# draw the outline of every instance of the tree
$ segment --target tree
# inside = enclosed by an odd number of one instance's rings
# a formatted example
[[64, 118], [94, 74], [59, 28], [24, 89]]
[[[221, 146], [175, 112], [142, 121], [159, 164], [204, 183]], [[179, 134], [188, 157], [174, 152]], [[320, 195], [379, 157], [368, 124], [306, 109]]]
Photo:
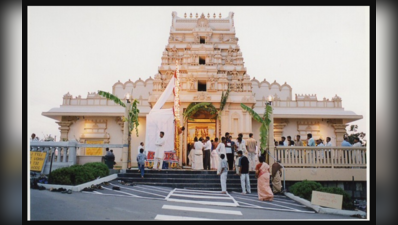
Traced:
[[260, 130], [260, 150], [262, 154], [264, 154], [264, 150], [267, 148], [268, 136], [269, 125], [271, 121], [269, 118], [271, 113], [272, 113], [272, 108], [270, 105], [266, 105], [265, 110], [265, 111], [262, 117], [257, 114], [253, 109], [241, 103], [241, 107], [251, 115], [253, 119], [260, 123], [261, 123]]
[[[130, 162], [131, 158], [130, 139], [131, 132], [134, 128], [136, 131], [136, 135], [138, 138], [138, 130], [139, 122], [138, 120], [139, 110], [137, 106], [139, 102], [137, 99], [134, 99], [132, 103], [131, 102], [130, 107], [128, 110], [128, 118], [123, 117], [123, 122], [127, 121], [128, 123], [128, 163], [128, 167], [132, 167]], [[99, 89], [98, 94], [108, 99], [113, 101], [123, 107], [126, 108], [126, 106], [121, 99], [120, 99], [116, 96], [108, 92], [105, 92], [100, 90]]]
[[362, 132], [357, 132], [358, 126], [359, 125], [353, 124], [351, 126], [350, 124], [349, 131], [351, 133], [346, 133], [345, 136], [348, 137], [350, 143], [353, 144], [355, 138], [359, 138], [363, 146], [366, 146], [366, 137], [365, 139], [366, 133]]
[[[130, 104], [129, 114], [128, 118], [124, 118], [123, 116], [123, 121], [126, 121], [127, 119], [128, 123], [129, 133], [134, 129], [136, 130], [136, 135], [138, 138], [138, 130], [139, 122], [138, 120], [139, 110], [137, 106], [139, 102], [138, 100], [134, 99], [132, 103], [133, 104]], [[108, 99], [113, 101], [121, 106], [125, 108], [126, 106], [121, 99], [120, 99], [116, 96], [107, 92], [105, 92], [100, 90], [99, 89], [98, 94]]]

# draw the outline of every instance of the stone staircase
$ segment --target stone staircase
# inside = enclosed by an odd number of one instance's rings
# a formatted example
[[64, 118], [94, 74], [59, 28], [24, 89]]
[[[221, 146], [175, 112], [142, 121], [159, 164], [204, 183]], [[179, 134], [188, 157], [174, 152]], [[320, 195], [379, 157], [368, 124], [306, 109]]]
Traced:
[[[216, 175], [216, 171], [198, 171], [187, 169], [164, 169], [160, 171], [152, 170], [145, 170], [144, 178], [141, 178], [140, 172], [136, 169], [132, 170], [126, 170], [126, 173], [119, 173], [117, 179], [133, 185], [141, 185], [164, 186], [176, 188], [182, 188], [203, 190], [216, 191], [221, 191], [220, 176]], [[227, 184], [227, 191], [232, 191], [241, 192], [240, 176], [235, 175], [235, 171], [228, 171]], [[251, 192], [257, 192], [257, 180], [254, 172], [249, 173], [250, 178]]]

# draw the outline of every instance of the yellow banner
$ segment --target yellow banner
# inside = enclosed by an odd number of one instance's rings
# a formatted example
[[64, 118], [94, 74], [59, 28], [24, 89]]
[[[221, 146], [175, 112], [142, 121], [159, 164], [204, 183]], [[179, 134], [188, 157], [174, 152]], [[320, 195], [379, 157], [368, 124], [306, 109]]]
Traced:
[[33, 171], [37, 171], [41, 172], [43, 167], [46, 155], [46, 152], [40, 152], [30, 151], [30, 170]]
[[[85, 155], [96, 156], [102, 156], [103, 154], [103, 148], [99, 147], [97, 148], [86, 148], [85, 153]], [[88, 140], [87, 139], [86, 144], [103, 144], [103, 140]]]

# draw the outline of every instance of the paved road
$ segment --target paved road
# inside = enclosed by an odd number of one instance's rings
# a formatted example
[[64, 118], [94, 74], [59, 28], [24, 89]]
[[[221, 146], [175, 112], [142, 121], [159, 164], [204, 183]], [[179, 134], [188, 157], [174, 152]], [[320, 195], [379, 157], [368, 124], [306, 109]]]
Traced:
[[[101, 189], [97, 189], [91, 192], [82, 191], [69, 194], [31, 189], [30, 194], [30, 220], [37, 220], [201, 220], [206, 219], [229, 220], [359, 220], [354, 217], [316, 213], [312, 210], [284, 196], [275, 196], [274, 202], [267, 202], [259, 201], [255, 193], [244, 195], [232, 192], [226, 195], [219, 192], [187, 189], [177, 189], [165, 187], [141, 185], [129, 186], [121, 184], [113, 180], [109, 185], [103, 185]], [[119, 187], [121, 190], [113, 190], [113, 187]]]

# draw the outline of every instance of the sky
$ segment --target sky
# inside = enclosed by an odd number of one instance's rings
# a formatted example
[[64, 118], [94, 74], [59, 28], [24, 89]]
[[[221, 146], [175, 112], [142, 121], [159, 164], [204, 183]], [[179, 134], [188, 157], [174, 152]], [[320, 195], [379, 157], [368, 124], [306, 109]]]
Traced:
[[28, 31], [28, 135], [34, 133], [41, 138], [50, 134], [59, 140], [60, 132], [55, 120], [41, 115], [41, 113], [60, 106], [63, 100], [63, 95], [69, 92], [74, 97], [80, 95], [85, 99], [88, 92], [96, 92], [100, 90], [112, 92], [112, 86], [119, 80], [123, 83], [129, 80], [147, 79], [156, 75], [161, 62], [161, 57], [169, 38], [173, 11], [177, 11], [177, 16], [183, 18], [185, 13], [212, 15], [221, 13], [223, 18], [227, 17], [229, 12], [234, 12], [234, 22], [236, 34], [248, 75], [261, 81], [265, 79], [270, 82], [287, 83], [292, 87], [293, 100], [296, 94], [316, 94], [319, 100], [337, 95], [342, 98], [343, 109], [363, 116], [363, 118], [350, 124], [358, 124], [358, 131], [369, 134], [369, 6], [202, 6], [29, 6], [27, 19]]

